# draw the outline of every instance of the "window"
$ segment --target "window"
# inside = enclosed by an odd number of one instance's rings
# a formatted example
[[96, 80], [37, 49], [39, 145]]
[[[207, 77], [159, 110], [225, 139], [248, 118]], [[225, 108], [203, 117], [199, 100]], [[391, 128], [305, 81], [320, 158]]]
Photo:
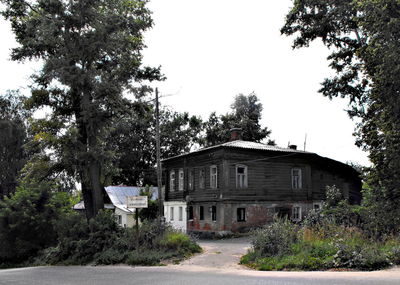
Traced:
[[302, 187], [302, 178], [301, 169], [297, 168], [293, 168], [292, 171], [292, 189], [301, 189]]
[[218, 183], [217, 178], [217, 166], [211, 166], [210, 169], [210, 188], [217, 188]]
[[217, 219], [216, 206], [212, 206], [211, 209], [211, 215], [212, 221], [216, 221]]
[[292, 215], [292, 219], [295, 221], [300, 221], [301, 219], [301, 207], [299, 206], [294, 206], [293, 209]]
[[238, 222], [242, 222], [246, 221], [246, 209], [244, 208], [237, 208], [237, 220]]
[[170, 207], [170, 221], [173, 221], [174, 219], [174, 207]]
[[117, 215], [116, 217], [117, 219], [117, 223], [120, 225], [122, 225], [122, 216], [121, 215]]
[[178, 184], [178, 190], [182, 191], [184, 188], [184, 173], [183, 169], [179, 169], [178, 176], [179, 174], [178, 179], [179, 177]]
[[179, 221], [182, 221], [183, 219], [183, 208], [181, 207], [179, 207]]
[[199, 220], [204, 220], [204, 206], [199, 206]]
[[189, 178], [188, 181], [189, 179], [188, 187], [189, 185], [189, 190], [194, 190], [194, 180], [195, 174], [194, 169], [191, 169], [189, 172]]
[[205, 171], [204, 169], [200, 169], [199, 174], [199, 187], [200, 189], [204, 189], [205, 187]]
[[174, 191], [175, 189], [175, 172], [173, 169], [170, 173], [170, 191]]
[[194, 215], [192, 214], [194, 214], [193, 211], [193, 206], [189, 206], [188, 211], [188, 218], [189, 220], [193, 220]]
[[247, 188], [247, 166], [241, 165], [237, 165], [236, 168], [236, 188]]
[[317, 203], [313, 203], [313, 208], [316, 212], [317, 211], [321, 209], [321, 203], [319, 202], [315, 202]]

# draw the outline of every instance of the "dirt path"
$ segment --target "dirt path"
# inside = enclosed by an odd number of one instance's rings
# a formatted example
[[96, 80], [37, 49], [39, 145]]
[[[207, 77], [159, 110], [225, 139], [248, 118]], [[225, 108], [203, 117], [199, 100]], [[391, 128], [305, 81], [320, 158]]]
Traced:
[[203, 253], [196, 255], [190, 259], [187, 260], [176, 266], [177, 267], [199, 267], [217, 270], [220, 269], [246, 269], [246, 267], [239, 265], [240, 257], [245, 254], [250, 247], [250, 241], [248, 237], [243, 237], [241, 238], [237, 238], [218, 240], [201, 240], [197, 243], [203, 248]]

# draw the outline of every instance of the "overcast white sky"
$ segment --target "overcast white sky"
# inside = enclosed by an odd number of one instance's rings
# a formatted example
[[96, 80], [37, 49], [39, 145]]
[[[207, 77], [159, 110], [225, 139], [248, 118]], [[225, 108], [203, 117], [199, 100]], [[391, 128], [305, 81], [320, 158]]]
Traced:
[[[268, 1], [264, 0], [152, 0], [148, 7], [153, 11], [154, 28], [145, 35], [148, 48], [144, 53], [144, 64], [156, 66], [161, 65], [167, 81], [157, 84], [161, 93], [175, 95], [161, 99], [162, 103], [170, 106], [179, 111], [187, 111], [191, 114], [201, 115], [205, 120], [211, 112], [226, 113], [236, 94], [255, 92], [264, 106], [262, 124], [272, 130], [271, 138], [276, 140], [278, 145], [286, 147], [289, 142], [303, 148], [305, 134], [307, 134], [307, 150], [344, 162], [353, 161], [365, 165], [369, 164], [367, 155], [354, 145], [355, 140], [352, 135], [355, 123], [351, 121], [344, 110], [347, 106], [347, 100], [339, 99], [331, 101], [317, 92], [323, 79], [332, 74], [325, 57], [330, 53], [321, 43], [315, 43], [308, 48], [299, 50], [291, 50], [292, 39], [280, 35], [279, 31], [284, 22], [284, 18], [291, 5], [291, 0]], [[0, 46], [0, 92], [10, 89], [24, 88], [28, 93], [28, 77], [38, 65], [30, 63], [21, 64], [9, 61], [10, 48], [16, 45], [8, 24], [1, 19], [0, 31], [3, 42]]]

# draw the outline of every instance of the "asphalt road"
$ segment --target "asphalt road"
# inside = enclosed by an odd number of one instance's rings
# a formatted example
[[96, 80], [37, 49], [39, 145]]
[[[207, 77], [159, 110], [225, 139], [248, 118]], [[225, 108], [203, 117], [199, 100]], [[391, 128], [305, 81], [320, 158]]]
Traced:
[[68, 285], [76, 284], [91, 285], [113, 285], [136, 284], [142, 285], [153, 284], [171, 284], [175, 285], [184, 284], [197, 285], [218, 284], [227, 284], [231, 285], [240, 284], [250, 285], [254, 284], [299, 285], [311, 285], [315, 284], [340, 285], [354, 284], [373, 285], [400, 285], [400, 268], [371, 272], [263, 272], [251, 270], [238, 264], [241, 255], [245, 254], [250, 245], [249, 240], [245, 238], [213, 241], [199, 241], [205, 251], [178, 265], [172, 265], [157, 267], [104, 266], [60, 266], [12, 269], [0, 270], [0, 285], [51, 285], [55, 284]]

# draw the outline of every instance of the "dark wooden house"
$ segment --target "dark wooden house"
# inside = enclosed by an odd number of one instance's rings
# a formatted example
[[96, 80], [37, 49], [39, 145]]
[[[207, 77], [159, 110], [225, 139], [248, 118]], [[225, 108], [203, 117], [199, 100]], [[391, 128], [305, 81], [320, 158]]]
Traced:
[[244, 231], [270, 222], [275, 214], [288, 217], [295, 221], [301, 221], [311, 209], [319, 208], [325, 197], [325, 190], [327, 185], [334, 185], [339, 188], [350, 203], [361, 203], [361, 182], [358, 172], [346, 164], [309, 152], [298, 150], [293, 146], [287, 149], [263, 144], [239, 140], [235, 140], [226, 143], [202, 149], [186, 154], [173, 157], [163, 160], [163, 166], [166, 176], [164, 211], [166, 220], [176, 226], [189, 232], [205, 232], [222, 234], [232, 232]]

